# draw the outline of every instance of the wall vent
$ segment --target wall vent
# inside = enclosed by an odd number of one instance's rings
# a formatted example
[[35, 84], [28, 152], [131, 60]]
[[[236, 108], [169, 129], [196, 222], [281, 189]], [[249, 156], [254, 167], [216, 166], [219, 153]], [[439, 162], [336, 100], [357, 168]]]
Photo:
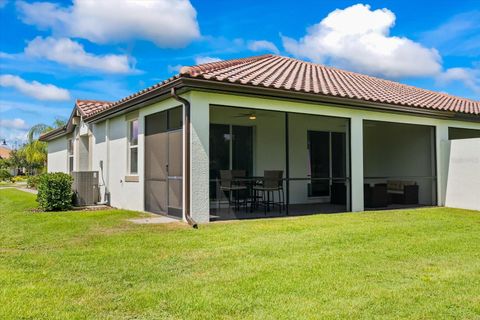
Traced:
[[99, 176], [98, 171], [75, 171], [71, 173], [73, 178], [73, 183], [72, 187], [74, 194], [74, 206], [80, 206], [95, 205], [99, 200]]

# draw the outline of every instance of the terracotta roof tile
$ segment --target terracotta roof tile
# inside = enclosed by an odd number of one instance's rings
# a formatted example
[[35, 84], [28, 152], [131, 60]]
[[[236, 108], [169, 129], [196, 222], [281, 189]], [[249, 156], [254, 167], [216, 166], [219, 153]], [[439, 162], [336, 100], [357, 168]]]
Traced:
[[89, 100], [77, 100], [76, 103], [76, 107], [81, 111], [82, 115], [87, 117], [91, 115], [102, 111], [109, 107], [112, 103], [112, 102], [105, 101]]
[[254, 86], [340, 97], [355, 100], [359, 100], [411, 107], [480, 115], [480, 102], [415, 87], [396, 82], [313, 63], [276, 55], [263, 55], [253, 57], [222, 61], [182, 68], [179, 74], [155, 85], [113, 103], [95, 101], [96, 104], [86, 103], [80, 108], [87, 111], [90, 116], [115, 107], [138, 96], [167, 84], [178, 78], [195, 78], [221, 82], [238, 83], [247, 86]]

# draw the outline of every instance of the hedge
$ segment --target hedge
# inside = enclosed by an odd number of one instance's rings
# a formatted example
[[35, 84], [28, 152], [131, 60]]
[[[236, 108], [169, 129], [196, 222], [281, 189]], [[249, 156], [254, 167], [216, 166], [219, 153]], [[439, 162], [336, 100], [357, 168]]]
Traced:
[[67, 210], [72, 207], [72, 199], [73, 195], [72, 186], [73, 179], [70, 175], [58, 172], [56, 173], [46, 173], [39, 176], [37, 188], [38, 191], [37, 200], [41, 208], [46, 211], [58, 211]]

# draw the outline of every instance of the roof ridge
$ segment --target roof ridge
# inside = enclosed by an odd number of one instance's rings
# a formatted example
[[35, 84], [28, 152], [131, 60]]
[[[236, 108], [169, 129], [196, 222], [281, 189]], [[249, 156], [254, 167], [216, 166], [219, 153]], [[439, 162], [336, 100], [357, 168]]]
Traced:
[[199, 73], [211, 72], [216, 70], [220, 68], [226, 68], [257, 61], [274, 56], [271, 54], [267, 54], [263, 55], [249, 57], [227, 60], [223, 60], [196, 65], [190, 66], [185, 66], [180, 69], [180, 76], [184, 75], [193, 76], [197, 75]]

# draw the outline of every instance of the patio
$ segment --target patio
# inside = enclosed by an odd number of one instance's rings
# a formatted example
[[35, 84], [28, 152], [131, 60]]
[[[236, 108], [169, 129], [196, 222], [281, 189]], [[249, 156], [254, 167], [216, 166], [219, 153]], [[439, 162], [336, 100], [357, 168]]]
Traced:
[[[348, 119], [310, 115], [219, 106], [210, 106], [210, 220], [238, 219], [321, 213], [345, 212], [350, 210]], [[275, 173], [279, 176], [273, 180], [266, 177]], [[262, 190], [270, 182], [269, 191]], [[229, 172], [232, 177], [225, 176]]]

